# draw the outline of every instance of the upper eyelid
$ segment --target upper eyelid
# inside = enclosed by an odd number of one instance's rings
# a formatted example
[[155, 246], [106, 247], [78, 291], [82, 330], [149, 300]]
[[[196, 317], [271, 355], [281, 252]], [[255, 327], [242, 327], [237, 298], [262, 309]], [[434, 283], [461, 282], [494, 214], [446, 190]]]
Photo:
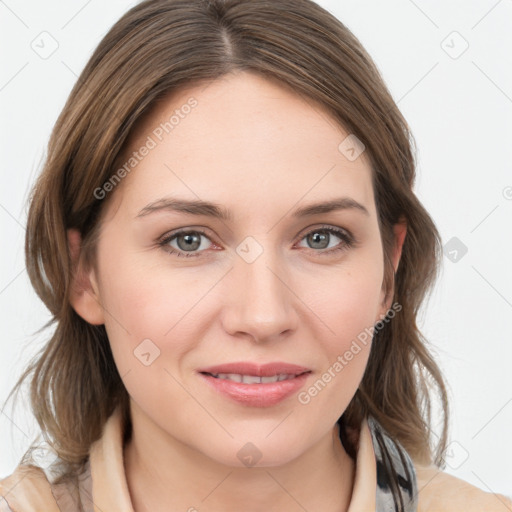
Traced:
[[[207, 232], [209, 228], [190, 226], [192, 227], [178, 228], [178, 230], [164, 235], [158, 239], [160, 243], [167, 243], [169, 242], [181, 234], [195, 232], [207, 238], [214, 244], [217, 244]], [[333, 229], [331, 230], [340, 231], [346, 234], [346, 236], [355, 241], [355, 238], [351, 231], [345, 228], [328, 224], [324, 224], [322, 225], [310, 226], [305, 228], [293, 239], [299, 242], [307, 235], [311, 232], [317, 230], [319, 231]], [[340, 237], [336, 233], [330, 233]], [[198, 252], [204, 252], [203, 250]]]

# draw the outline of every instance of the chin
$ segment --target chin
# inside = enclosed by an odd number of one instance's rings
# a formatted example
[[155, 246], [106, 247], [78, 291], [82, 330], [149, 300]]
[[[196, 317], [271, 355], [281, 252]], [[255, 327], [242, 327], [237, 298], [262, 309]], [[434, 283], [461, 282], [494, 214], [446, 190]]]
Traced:
[[285, 445], [279, 438], [272, 442], [256, 441], [252, 442], [249, 440], [245, 442], [240, 441], [236, 441], [228, 446], [223, 446], [219, 444], [214, 445], [220, 450], [212, 453], [210, 450], [202, 453], [218, 463], [231, 467], [244, 468], [254, 468], [279, 467], [289, 463], [301, 455], [308, 447], [301, 447], [288, 438], [288, 442]]

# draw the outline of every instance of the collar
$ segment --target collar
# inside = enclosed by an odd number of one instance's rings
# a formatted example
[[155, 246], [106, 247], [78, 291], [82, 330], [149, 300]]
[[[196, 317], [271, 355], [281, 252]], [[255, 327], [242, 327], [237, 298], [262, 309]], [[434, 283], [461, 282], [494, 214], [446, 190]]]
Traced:
[[[56, 474], [45, 464], [41, 467], [21, 466], [10, 476], [0, 481], [0, 512], [18, 510], [29, 512], [39, 512], [43, 503], [47, 512], [73, 512], [80, 509], [86, 512], [134, 512], [125, 475], [123, 451], [124, 425], [121, 410], [116, 408], [105, 424], [101, 436], [90, 448], [88, 460], [74, 482], [55, 483]], [[356, 443], [355, 478], [348, 512], [387, 512], [391, 511], [417, 512], [418, 485], [414, 466], [407, 452], [389, 436], [374, 418], [363, 419]]]
[[[120, 408], [117, 408], [105, 424], [102, 437], [91, 446], [89, 462], [92, 479], [92, 500], [95, 512], [111, 511], [128, 512], [134, 512], [125, 475], [123, 453], [123, 425]], [[376, 510], [376, 490], [377, 472], [376, 457], [372, 442], [372, 434], [367, 420], [363, 420], [361, 427], [357, 452], [355, 480], [350, 504], [348, 512], [366, 512]]]

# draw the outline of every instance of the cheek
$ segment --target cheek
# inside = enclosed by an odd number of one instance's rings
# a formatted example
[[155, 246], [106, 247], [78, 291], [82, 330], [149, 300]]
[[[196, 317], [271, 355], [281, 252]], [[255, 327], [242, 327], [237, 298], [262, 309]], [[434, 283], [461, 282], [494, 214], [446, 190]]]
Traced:
[[[365, 251], [341, 265], [337, 271], [330, 271], [322, 277], [310, 280], [309, 284], [308, 301], [312, 311], [322, 320], [328, 332], [332, 335], [329, 339], [329, 352], [331, 353], [345, 349], [346, 345], [359, 334], [370, 328], [375, 324], [382, 309], [383, 294], [382, 290], [383, 272], [383, 264], [377, 247], [375, 252]], [[316, 285], [312, 287], [314, 280]]]
[[336, 335], [346, 344], [347, 340], [355, 338], [366, 329], [371, 328], [375, 323], [381, 307], [382, 295], [382, 289], [381, 280], [374, 279], [368, 274], [364, 276], [359, 275], [348, 279], [343, 280], [343, 289], [334, 295], [333, 299], [328, 306], [329, 308], [328, 317], [333, 327], [332, 328]]
[[143, 259], [149, 259], [141, 253], [106, 259], [102, 269], [101, 294], [105, 308], [108, 312], [105, 316], [105, 326], [116, 366], [128, 392], [139, 404], [148, 403], [152, 400], [158, 401], [164, 396], [173, 396], [176, 402], [187, 398], [172, 376], [179, 378], [181, 365], [187, 356], [205, 337], [210, 324], [204, 321], [204, 308], [212, 308], [209, 292], [223, 275], [222, 269], [206, 276], [190, 269], [170, 269], [164, 262], [149, 267]]
[[180, 278], [174, 279], [172, 288], [161, 279], [161, 270], [144, 268], [142, 262], [135, 264], [133, 260], [119, 258], [114, 265], [103, 267], [104, 276], [102, 280], [102, 298], [106, 311], [105, 326], [116, 366], [129, 395], [144, 410], [159, 411], [169, 407], [170, 400], [179, 411], [184, 407], [190, 398], [177, 383], [173, 376], [180, 380], [177, 369], [181, 360], [194, 346], [191, 340], [198, 339], [183, 331], [187, 330], [186, 313], [197, 300], [197, 292], [180, 282]]
[[147, 338], [163, 341], [172, 337], [182, 324], [181, 320], [191, 311], [212, 286], [213, 278], [201, 279], [189, 271], [176, 269], [173, 273], [164, 263], [149, 267], [145, 261], [150, 257], [139, 254], [116, 259], [114, 264], [106, 265], [103, 270], [102, 289], [101, 294], [106, 308], [110, 314], [105, 318], [110, 327], [117, 330], [122, 326], [125, 338], [128, 334], [135, 341]]
[[354, 396], [364, 374], [371, 348], [375, 318], [378, 313], [381, 287], [375, 279], [367, 274], [364, 278], [356, 277], [352, 279], [341, 275], [338, 282], [333, 282], [328, 294], [323, 295], [322, 302], [323, 311], [319, 315], [329, 329], [329, 334], [318, 338], [323, 364], [308, 387], [298, 394], [298, 402], [308, 408], [310, 408], [311, 416], [324, 415], [328, 422], [335, 422], [347, 407]]
[[[363, 254], [338, 272], [331, 273], [329, 280], [323, 280], [322, 293], [318, 290], [315, 294], [310, 295], [313, 305], [311, 309], [322, 321], [326, 335], [318, 338], [324, 355], [324, 364], [320, 377], [331, 391], [325, 394], [324, 399], [328, 400], [328, 395], [335, 394], [346, 406], [355, 392], [364, 373], [371, 348], [374, 326], [381, 310], [383, 269], [378, 248], [373, 254], [369, 250], [367, 257]], [[322, 382], [317, 387], [322, 388]]]

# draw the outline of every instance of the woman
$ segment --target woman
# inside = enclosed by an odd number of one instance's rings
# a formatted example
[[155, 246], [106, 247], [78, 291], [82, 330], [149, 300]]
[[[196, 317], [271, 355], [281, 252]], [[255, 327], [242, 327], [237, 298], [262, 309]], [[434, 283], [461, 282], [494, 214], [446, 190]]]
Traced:
[[[45, 167], [35, 186], [28, 219], [26, 245], [27, 270], [36, 291], [52, 313], [56, 328], [47, 346], [20, 378], [15, 389], [31, 374], [31, 406], [56, 460], [32, 466], [30, 449], [14, 473], [0, 482], [1, 511], [63, 510], [279, 510], [376, 511], [502, 510], [506, 497], [488, 494], [440, 471], [447, 438], [447, 400], [443, 379], [416, 326], [416, 313], [435, 279], [441, 250], [437, 228], [412, 191], [415, 175], [410, 132], [371, 60], [354, 36], [337, 20], [310, 0], [269, 2], [257, 0], [210, 1], [148, 0], [131, 9], [107, 34], [87, 64], [53, 130]], [[444, 411], [442, 436], [434, 439], [430, 429], [430, 403], [436, 393]]]

